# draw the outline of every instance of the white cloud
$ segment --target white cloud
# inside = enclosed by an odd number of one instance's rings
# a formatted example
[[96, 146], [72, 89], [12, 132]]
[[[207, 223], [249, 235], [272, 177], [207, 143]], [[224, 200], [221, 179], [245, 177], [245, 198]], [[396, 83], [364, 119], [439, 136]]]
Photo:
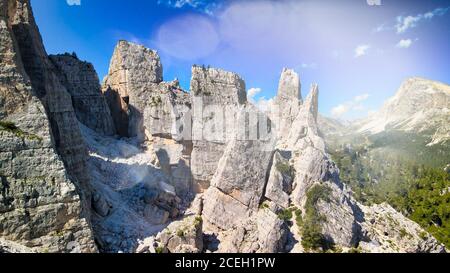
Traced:
[[363, 102], [367, 100], [370, 96], [368, 93], [366, 93], [354, 97], [351, 101], [348, 101], [342, 104], [340, 104], [336, 106], [331, 109], [331, 113], [334, 117], [338, 118], [351, 111], [364, 111], [365, 109], [365, 105], [364, 107]]
[[247, 97], [250, 102], [255, 103], [255, 99], [254, 97], [262, 91], [261, 88], [250, 88], [247, 93]]
[[267, 112], [271, 107], [273, 100], [274, 99], [267, 99], [264, 97], [262, 97], [257, 100], [255, 98], [256, 95], [262, 92], [262, 89], [260, 88], [250, 88], [247, 92], [247, 97], [249, 102], [253, 104], [262, 111], [265, 112]]
[[397, 31], [398, 34], [406, 32], [407, 30], [415, 27], [421, 22], [425, 20], [429, 20], [437, 16], [441, 16], [445, 15], [450, 8], [450, 7], [446, 7], [448, 8], [436, 8], [435, 10], [421, 14], [417, 14], [416, 16], [412, 16], [410, 15], [405, 17], [401, 16], [397, 16], [397, 23], [395, 27]]
[[158, 0], [158, 4], [164, 4], [171, 7], [176, 8], [181, 8], [185, 6], [190, 6], [195, 8], [199, 6], [202, 2], [203, 1], [197, 0]]
[[396, 24], [397, 33], [402, 33], [406, 31], [407, 29], [415, 27], [420, 20], [424, 17], [420, 16], [410, 16], [404, 17], [400, 16], [398, 17], [397, 18], [397, 26]]
[[268, 112], [271, 108], [273, 103], [273, 99], [268, 99], [268, 101], [265, 97], [261, 97], [255, 104], [258, 108], [259, 109], [264, 112]]
[[410, 39], [403, 39], [399, 41], [396, 46], [398, 48], [409, 48], [412, 44], [413, 41]]
[[66, 0], [67, 4], [71, 6], [75, 6], [73, 5], [80, 6], [81, 4], [81, 0]]
[[371, 48], [370, 45], [366, 44], [362, 45], [360, 45], [355, 48], [355, 53], [354, 57], [356, 58], [366, 55], [369, 49]]

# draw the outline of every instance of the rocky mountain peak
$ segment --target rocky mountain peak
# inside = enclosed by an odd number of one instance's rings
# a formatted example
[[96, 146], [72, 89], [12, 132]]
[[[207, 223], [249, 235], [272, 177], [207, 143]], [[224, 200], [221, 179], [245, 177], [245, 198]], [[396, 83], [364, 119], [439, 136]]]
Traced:
[[280, 78], [277, 97], [279, 99], [283, 99], [288, 100], [295, 99], [302, 100], [301, 89], [300, 77], [299, 76], [293, 69], [283, 68], [283, 70]]
[[245, 83], [238, 74], [220, 69], [194, 65], [192, 68], [192, 74], [190, 90], [193, 96], [199, 96], [208, 97], [215, 101], [219, 100], [223, 103], [231, 103], [244, 104], [247, 100]]
[[144, 137], [144, 128], [142, 128], [142, 113], [136, 113], [135, 108], [143, 109], [145, 104], [149, 102], [143, 97], [147, 96], [146, 90], [155, 90], [158, 84], [163, 81], [163, 70], [160, 58], [156, 51], [149, 49], [143, 46], [122, 40], [116, 45], [110, 64], [109, 73], [105, 79], [102, 90], [105, 94], [112, 113], [113, 118], [119, 134], [123, 136], [139, 136], [142, 140]]
[[356, 122], [355, 126], [360, 133], [375, 134], [391, 129], [401, 130], [406, 132], [410, 132], [414, 131], [429, 134], [430, 138], [430, 145], [446, 141], [450, 138], [450, 111], [449, 107], [450, 103], [450, 86], [446, 84], [430, 80], [416, 77], [405, 80], [394, 97], [389, 99], [377, 113], [372, 115], [366, 119]]
[[[142, 84], [143, 80], [150, 83], [159, 83], [163, 81], [163, 70], [160, 58], [156, 51], [147, 48], [141, 45], [122, 40], [117, 43], [110, 63], [109, 76], [104, 84], [109, 85], [114, 88], [117, 84], [121, 84], [119, 91], [122, 91], [125, 96], [127, 89], [132, 87], [127, 85], [139, 84]], [[124, 86], [124, 83], [129, 84]]]

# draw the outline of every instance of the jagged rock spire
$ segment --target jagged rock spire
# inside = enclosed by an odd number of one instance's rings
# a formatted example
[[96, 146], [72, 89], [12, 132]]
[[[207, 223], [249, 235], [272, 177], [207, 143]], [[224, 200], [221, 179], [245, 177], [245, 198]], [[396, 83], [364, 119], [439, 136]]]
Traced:
[[143, 46], [122, 40], [118, 42], [111, 60], [108, 76], [104, 80], [103, 91], [105, 94], [119, 135], [126, 136], [138, 136], [143, 139], [142, 114], [138, 110], [142, 110], [147, 102], [147, 96], [150, 90], [154, 90], [156, 85], [162, 82], [163, 78], [163, 70], [159, 56], [156, 51], [149, 49]]
[[191, 90], [193, 121], [192, 130], [193, 148], [191, 166], [192, 174], [195, 182], [200, 189], [208, 187], [212, 177], [216, 171], [218, 162], [222, 156], [225, 148], [230, 136], [235, 132], [236, 126], [232, 124], [226, 124], [225, 132], [218, 130], [219, 133], [217, 137], [208, 129], [217, 125], [213, 113], [207, 110], [215, 109], [219, 113], [224, 113], [230, 109], [231, 113], [247, 103], [245, 83], [240, 76], [235, 73], [213, 68], [207, 68], [200, 66], [192, 66]]
[[278, 91], [277, 98], [280, 99], [292, 100], [292, 99], [296, 98], [301, 101], [302, 100], [301, 91], [301, 85], [299, 76], [295, 71], [291, 69], [283, 68], [283, 70], [280, 78]]
[[301, 99], [301, 83], [298, 74], [293, 70], [284, 68], [280, 77], [278, 93], [271, 107], [271, 118], [274, 122], [278, 138], [281, 140], [285, 138], [289, 133], [301, 107], [302, 102]]
[[304, 106], [314, 117], [314, 119], [317, 123], [318, 111], [318, 103], [319, 89], [318, 85], [314, 83], [314, 84], [311, 85], [311, 90], [308, 96], [305, 101]]

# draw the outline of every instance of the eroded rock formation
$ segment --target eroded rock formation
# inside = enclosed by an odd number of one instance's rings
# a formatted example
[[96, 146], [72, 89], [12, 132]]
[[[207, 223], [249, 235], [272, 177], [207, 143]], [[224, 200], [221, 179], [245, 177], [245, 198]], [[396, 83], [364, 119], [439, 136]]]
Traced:
[[157, 52], [126, 41], [120, 41], [113, 54], [109, 72], [100, 91], [98, 78], [91, 64], [79, 61], [74, 55], [47, 56], [27, 0], [0, 0], [0, 137], [0, 252], [96, 252], [97, 248], [104, 252], [249, 252], [253, 253], [329, 251], [358, 249], [367, 252], [444, 252], [444, 247], [417, 225], [386, 205], [367, 207], [361, 205], [352, 198], [352, 193], [339, 179], [339, 171], [328, 155], [317, 127], [319, 88], [313, 84], [310, 93], [303, 102], [299, 77], [293, 70], [284, 69], [281, 76], [278, 93], [271, 108], [265, 113], [247, 101], [245, 84], [238, 74], [217, 69], [193, 66], [190, 94], [181, 89], [177, 80], [164, 83], [162, 65]]
[[[240, 107], [246, 103], [246, 91], [244, 82], [237, 74], [218, 69], [193, 66], [192, 71], [191, 87], [190, 89], [193, 103], [192, 108], [192, 134], [193, 146], [191, 167], [193, 179], [198, 187], [198, 191], [202, 191], [208, 188], [212, 178], [218, 166], [218, 162], [221, 158], [226, 147], [227, 142], [234, 137], [237, 128], [236, 117]], [[224, 120], [221, 124], [224, 128], [217, 128], [213, 129], [219, 119]]]
[[64, 85], [72, 97], [72, 101], [77, 119], [85, 125], [101, 134], [108, 135], [116, 135], [116, 130], [106, 100], [101, 91], [97, 74], [92, 64], [87, 62], [80, 61], [75, 54], [50, 55], [50, 59], [55, 65], [59, 71], [60, 80]]
[[189, 112], [191, 103], [189, 94], [180, 88], [178, 81], [164, 82], [162, 77], [163, 69], [157, 52], [135, 44], [120, 40], [116, 47], [111, 62], [109, 73], [104, 82], [103, 89], [108, 101], [119, 134], [123, 136], [136, 137], [141, 141], [149, 141], [158, 156], [162, 168], [172, 179], [173, 184], [180, 195], [186, 195], [190, 190], [191, 185], [190, 172], [190, 157], [191, 149], [190, 134], [186, 136], [184, 132], [190, 132], [190, 116], [184, 116]]

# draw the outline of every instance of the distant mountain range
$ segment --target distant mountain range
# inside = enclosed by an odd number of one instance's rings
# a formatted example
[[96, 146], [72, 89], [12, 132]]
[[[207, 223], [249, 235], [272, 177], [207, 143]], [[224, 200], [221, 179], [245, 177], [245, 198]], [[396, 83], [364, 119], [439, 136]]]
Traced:
[[321, 130], [324, 135], [336, 135], [359, 134], [368, 136], [390, 131], [401, 131], [407, 133], [418, 133], [430, 139], [428, 145], [447, 143], [450, 139], [450, 86], [444, 83], [416, 77], [406, 80], [401, 86], [395, 96], [387, 100], [380, 110], [366, 118], [352, 122], [344, 122], [323, 116], [319, 118], [319, 125]]
[[339, 167], [341, 180], [353, 189], [356, 199], [363, 203], [379, 203], [386, 202], [405, 215], [418, 223], [446, 245], [450, 246], [450, 106], [450, 85], [420, 78], [411, 78], [404, 82], [395, 96], [389, 99], [378, 112], [366, 118], [353, 122], [345, 123], [338, 120], [322, 116], [318, 118], [319, 129], [327, 144], [327, 151]]

